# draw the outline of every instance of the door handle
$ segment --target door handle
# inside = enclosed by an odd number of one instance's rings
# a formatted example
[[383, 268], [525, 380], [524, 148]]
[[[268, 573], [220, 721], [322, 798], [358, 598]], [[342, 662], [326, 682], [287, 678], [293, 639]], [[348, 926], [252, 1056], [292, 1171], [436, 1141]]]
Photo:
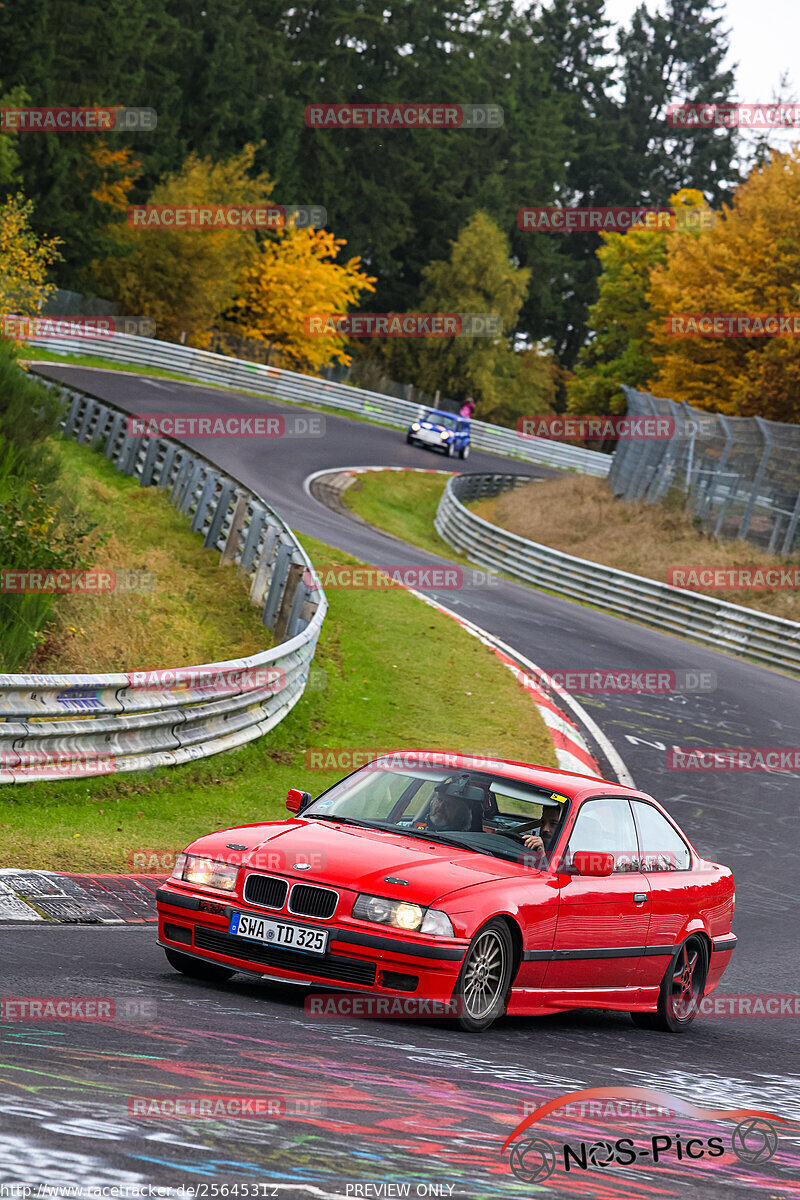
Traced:
[[633, 893], [633, 899], [634, 903], [642, 903], [648, 900], [648, 893]]

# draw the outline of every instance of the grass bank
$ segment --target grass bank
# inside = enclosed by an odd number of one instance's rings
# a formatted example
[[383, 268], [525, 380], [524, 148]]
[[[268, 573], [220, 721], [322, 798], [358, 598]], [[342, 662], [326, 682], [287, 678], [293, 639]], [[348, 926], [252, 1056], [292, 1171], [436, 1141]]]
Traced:
[[[616, 500], [604, 480], [572, 475], [556, 480], [547, 480], [470, 505], [471, 510], [491, 523], [560, 551], [665, 583], [669, 567], [677, 566], [736, 567], [745, 566], [776, 567], [799, 563], [800, 558], [787, 559], [768, 554], [745, 541], [717, 541], [700, 530], [680, 503], [649, 504]], [[708, 591], [703, 594], [793, 620], [800, 618], [800, 607], [794, 592]]]
[[[551, 740], [533, 703], [493, 654], [453, 622], [397, 587], [386, 591], [334, 591], [306, 693], [286, 719], [265, 737], [238, 750], [168, 770], [0, 787], [0, 864], [68, 870], [132, 870], [137, 852], [178, 850], [201, 833], [217, 828], [282, 817], [286, 790], [295, 785], [317, 794], [348, 771], [348, 766], [317, 770], [309, 751], [402, 748], [461, 749], [556, 765]], [[94, 452], [66, 443], [62, 448], [69, 470], [80, 470], [90, 503], [102, 506], [105, 557], [118, 550], [125, 561], [153, 563], [167, 585], [159, 602], [174, 604], [175, 631], [170, 643], [172, 617], [165, 617], [159, 637], [160, 666], [181, 664], [190, 613], [206, 646], [218, 635], [225, 646], [224, 604], [228, 602], [230, 623], [243, 619], [240, 600], [223, 572], [169, 505], [166, 494], [137, 487]], [[81, 669], [95, 669], [102, 639], [113, 625], [111, 600], [105, 610], [86, 609], [80, 643]], [[208, 577], [210, 591], [187, 607], [185, 566], [172, 575], [159, 555], [184, 560], [191, 556], [182, 544], [188, 540], [197, 556], [193, 588], [200, 588], [200, 575]], [[319, 568], [358, 561], [311, 538], [301, 540]], [[78, 642], [53, 643], [51, 663], [72, 661]], [[256, 625], [235, 635], [265, 643], [255, 607], [246, 614]], [[126, 648], [107, 643], [107, 651], [122, 654]], [[201, 655], [204, 660], [224, 657], [218, 651]], [[209, 608], [208, 624], [197, 615]]]
[[[544, 479], [495, 498], [472, 503], [467, 507], [490, 523], [557, 550], [665, 583], [669, 566], [778, 567], [798, 563], [798, 555], [789, 560], [770, 555], [748, 543], [717, 541], [702, 532], [680, 505], [632, 503], [615, 499], [603, 480], [567, 473], [556, 479]], [[437, 535], [432, 522], [447, 479], [432, 475], [377, 472], [362, 476], [345, 494], [345, 504], [355, 513], [384, 531], [402, 536], [422, 548], [457, 561], [464, 561]], [[792, 620], [800, 620], [800, 606], [795, 592], [704, 592], [704, 594]]]

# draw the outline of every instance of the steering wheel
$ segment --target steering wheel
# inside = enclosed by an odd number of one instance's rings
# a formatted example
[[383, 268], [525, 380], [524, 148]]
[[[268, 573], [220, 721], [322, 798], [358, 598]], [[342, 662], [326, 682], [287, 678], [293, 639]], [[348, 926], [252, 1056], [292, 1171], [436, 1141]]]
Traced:
[[501, 830], [495, 831], [501, 834], [524, 845], [521, 834], [539, 826], [541, 823], [541, 818], [533, 821], [524, 822], [516, 827], [513, 831], [509, 830]]

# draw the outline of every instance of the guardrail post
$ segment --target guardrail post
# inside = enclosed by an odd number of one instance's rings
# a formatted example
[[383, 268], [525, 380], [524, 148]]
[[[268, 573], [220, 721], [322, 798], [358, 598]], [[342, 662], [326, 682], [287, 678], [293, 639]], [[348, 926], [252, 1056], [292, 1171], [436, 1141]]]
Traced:
[[170, 495], [170, 500], [173, 505], [176, 505], [188, 475], [191, 469], [193, 461], [193, 456], [187, 451], [181, 451], [181, 456]]
[[277, 617], [280, 598], [286, 581], [292, 554], [294, 549], [291, 544], [282, 541], [279, 547], [271, 577], [269, 589], [262, 613], [262, 624], [273, 629]]
[[186, 481], [177, 505], [179, 511], [186, 514], [191, 506], [199, 480], [205, 468], [203, 463], [199, 460], [195, 460], [194, 465]]
[[213, 548], [216, 546], [230, 503], [234, 490], [235, 484], [229, 479], [223, 479], [221, 486], [221, 490], [212, 519], [204, 540], [204, 546]]
[[148, 442], [144, 461], [140, 478], [140, 486], [145, 487], [150, 485], [155, 467], [160, 447], [159, 439], [151, 438]]
[[84, 397], [77, 393], [73, 395], [67, 416], [63, 426], [63, 432], [65, 436], [70, 436], [76, 424]]
[[104, 449], [105, 456], [113, 461], [115, 453], [115, 448], [116, 442], [123, 427], [125, 422], [125, 414], [119, 412], [114, 415], [109, 431]]
[[276, 526], [268, 527], [250, 592], [250, 602], [259, 606], [263, 604], [271, 564], [272, 556], [279, 532]]
[[289, 567], [275, 624], [274, 633], [277, 641], [283, 641], [296, 619], [304, 597], [302, 582], [304, 570], [304, 563], [291, 562]]
[[249, 572], [253, 561], [267, 515], [266, 510], [259, 506], [254, 506], [239, 564], [239, 571], [244, 574]]
[[92, 418], [101, 406], [94, 399], [89, 399], [86, 403], [84, 414], [77, 434], [76, 439], [81, 444], [85, 443], [88, 431]]
[[210, 469], [206, 476], [201, 494], [194, 512], [191, 527], [192, 532], [199, 532], [203, 527], [212, 498], [219, 478], [219, 474]]
[[168, 442], [165, 449], [164, 456], [158, 480], [158, 487], [164, 489], [170, 485], [170, 476], [174, 461], [179, 448], [175, 443]]
[[783, 544], [781, 553], [785, 555], [792, 553], [793, 545], [798, 526], [800, 522], [800, 492], [795, 505], [794, 510], [789, 522]]
[[238, 544], [248, 507], [248, 496], [240, 489], [237, 493], [237, 498], [231, 523], [223, 550], [221, 555], [220, 564], [222, 566], [235, 561]]

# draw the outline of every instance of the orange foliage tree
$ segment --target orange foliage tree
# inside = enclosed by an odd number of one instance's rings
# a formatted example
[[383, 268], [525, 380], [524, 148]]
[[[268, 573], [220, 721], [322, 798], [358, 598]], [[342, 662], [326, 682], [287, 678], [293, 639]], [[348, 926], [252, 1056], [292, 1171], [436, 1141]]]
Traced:
[[241, 277], [239, 296], [230, 314], [238, 334], [265, 344], [270, 350], [270, 361], [279, 366], [313, 372], [334, 361], [347, 364], [351, 361], [346, 349], [349, 340], [343, 335], [317, 335], [307, 332], [305, 319], [315, 313], [341, 313], [357, 303], [361, 294], [374, 291], [375, 279], [360, 271], [360, 258], [354, 257], [341, 264], [335, 261], [346, 241], [336, 238], [330, 231], [288, 227], [261, 243]]
[[779, 421], [800, 422], [800, 341], [787, 336], [750, 337], [677, 337], [666, 333], [666, 315], [696, 313], [800, 314], [800, 146], [787, 153], [774, 152], [766, 165], [756, 169], [736, 192], [731, 206], [724, 206], [715, 227], [690, 238], [668, 239], [666, 262], [652, 271], [648, 301], [655, 317], [650, 325], [656, 373], [649, 383], [653, 392], [731, 415], [760, 416]]

